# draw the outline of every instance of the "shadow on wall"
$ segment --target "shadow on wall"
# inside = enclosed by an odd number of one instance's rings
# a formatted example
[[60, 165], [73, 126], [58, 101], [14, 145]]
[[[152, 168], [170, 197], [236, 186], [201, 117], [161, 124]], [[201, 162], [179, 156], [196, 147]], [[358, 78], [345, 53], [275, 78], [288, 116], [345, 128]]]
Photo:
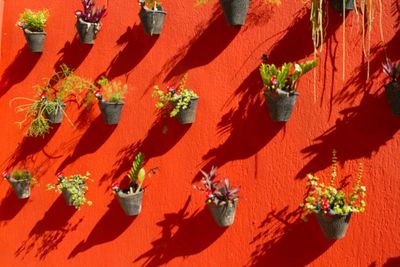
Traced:
[[[26, 204], [28, 202], [29, 198], [23, 199], [18, 199], [12, 189], [9, 189], [5, 197], [1, 202], [0, 207], [0, 226], [7, 224], [7, 222], [13, 219], [22, 209]], [[8, 182], [3, 181], [3, 183], [7, 183], [8, 185]]]
[[389, 258], [383, 266], [384, 267], [396, 267], [400, 266], [400, 256], [398, 257]]
[[42, 53], [31, 53], [27, 45], [26, 44], [23, 48], [18, 51], [18, 53], [12, 62], [4, 71], [1, 78], [0, 83], [0, 98], [13, 86], [23, 81], [30, 73], [41, 57]]
[[349, 160], [360, 159], [366, 157], [371, 157], [374, 152], [378, 152], [380, 148], [393, 138], [400, 128], [400, 118], [393, 116], [387, 102], [386, 96], [381, 93], [372, 94], [366, 93], [362, 99], [359, 106], [345, 109], [340, 112], [342, 118], [337, 120], [335, 125], [327, 130], [321, 135], [314, 139], [314, 144], [305, 148], [300, 152], [306, 154], [305, 158], [312, 158], [300, 171], [296, 177], [300, 179], [305, 178], [307, 173], [315, 173], [331, 165], [331, 154], [334, 147], [338, 152], [338, 161], [342, 163]]
[[111, 136], [115, 129], [116, 129], [117, 125], [106, 125], [103, 120], [101, 113], [90, 125], [86, 131], [75, 146], [75, 149], [72, 154], [67, 157], [60, 165], [57, 169], [57, 173], [61, 171], [74, 162], [79, 158], [88, 154], [91, 154], [97, 151], [107, 140]]
[[113, 241], [119, 237], [132, 223], [137, 217], [126, 216], [120, 206], [117, 200], [114, 198], [108, 206], [108, 210], [99, 220], [85, 241], [83, 240], [75, 247], [68, 257], [69, 260], [74, 257], [80, 253], [82, 253], [91, 248], [98, 245]]
[[68, 222], [77, 210], [73, 207], [67, 206], [62, 195], [61, 194], [44, 215], [44, 216], [41, 220], [37, 222], [30, 232], [28, 238], [20, 246], [15, 253], [15, 256], [24, 258], [28, 254], [35, 249], [36, 249], [35, 257], [39, 258], [40, 260], [44, 260], [49, 253], [57, 249], [59, 244], [61, 243], [68, 233], [76, 230], [83, 219], [82, 217], [77, 223], [73, 224]]
[[88, 55], [92, 48], [92, 45], [88, 45], [82, 44], [79, 40], [79, 36], [75, 35], [72, 41], [67, 41], [64, 45], [64, 47], [56, 54], [60, 55], [60, 56], [56, 62], [53, 67], [55, 71], [60, 71], [60, 65], [62, 64], [66, 64], [69, 68], [74, 70], [77, 69]]
[[395, 18], [396, 16], [396, 27], [399, 28], [400, 28], [400, 2], [396, 0], [393, 0], [392, 5], [392, 14]]
[[103, 75], [107, 77], [110, 80], [125, 74], [127, 80], [131, 70], [139, 64], [142, 60], [148, 53], [155, 44], [158, 39], [158, 36], [151, 36], [144, 34], [141, 24], [139, 24], [132, 27], [128, 27], [126, 31], [117, 41], [117, 45], [120, 46], [125, 45], [121, 51], [113, 58], [106, 70], [106, 71], [99, 75], [99, 77]]
[[[100, 180], [100, 184], [107, 181], [108, 182], [114, 181], [131, 168], [134, 159], [138, 152], [142, 152], [145, 157], [145, 161], [148, 161], [149, 159], [163, 155], [169, 151], [185, 134], [191, 126], [191, 124], [181, 125], [174, 119], [169, 120], [168, 131], [165, 135], [163, 131], [166, 122], [159, 116], [157, 120], [153, 124], [143, 140], [140, 140], [132, 144], [121, 149], [117, 154], [118, 158], [114, 164], [111, 172], [103, 176]], [[107, 180], [111, 179], [111, 181]]]
[[273, 15], [274, 15], [276, 6], [272, 4], [268, 3], [264, 1], [252, 1], [249, 7], [249, 9], [245, 24], [241, 27], [245, 30], [258, 26], [265, 26], [269, 22]]
[[188, 198], [183, 208], [176, 213], [170, 213], [164, 214], [164, 219], [156, 224], [162, 228], [162, 233], [160, 238], [152, 242], [152, 248], [134, 260], [134, 263], [145, 260], [142, 266], [160, 266], [168, 263], [175, 258], [180, 257], [186, 257], [200, 253], [211, 245], [223, 234], [226, 229], [217, 226], [206, 208], [200, 211], [196, 210], [191, 216], [187, 210], [191, 201], [191, 197]]
[[[222, 137], [227, 134], [229, 135], [223, 143], [215, 148], [210, 149], [203, 157], [205, 165], [204, 170], [208, 171], [212, 166], [216, 166], [220, 167], [230, 161], [246, 159], [255, 155], [271, 141], [284, 127], [285, 123], [271, 121], [265, 101], [262, 94], [263, 90], [263, 85], [258, 68], [255, 68], [236, 90], [233, 96], [228, 102], [232, 102], [233, 98], [238, 97], [239, 99], [237, 106], [230, 109], [227, 113], [223, 115], [221, 120], [217, 126], [218, 134]], [[200, 179], [200, 173], [194, 180]]]
[[310, 263], [321, 255], [331, 247], [335, 241], [326, 239], [323, 235], [314, 216], [310, 216], [309, 221], [306, 223], [300, 219], [301, 213], [301, 209], [289, 212], [287, 207], [279, 211], [274, 210], [269, 213], [266, 218], [259, 227], [259, 232], [249, 244], [256, 245], [256, 250], [252, 252], [251, 259], [248, 266], [261, 267], [275, 266], [284, 267], [303, 267]]

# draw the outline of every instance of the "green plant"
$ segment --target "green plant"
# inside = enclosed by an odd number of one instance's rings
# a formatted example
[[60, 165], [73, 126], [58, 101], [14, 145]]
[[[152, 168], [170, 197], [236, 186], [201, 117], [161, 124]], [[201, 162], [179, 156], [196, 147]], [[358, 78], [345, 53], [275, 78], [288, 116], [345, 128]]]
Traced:
[[49, 16], [49, 11], [46, 9], [40, 10], [35, 12], [30, 9], [25, 9], [20, 15], [19, 19], [16, 24], [18, 26], [22, 28], [22, 29], [26, 29], [33, 32], [43, 32], [46, 25], [47, 20]]
[[259, 69], [260, 73], [262, 79], [266, 90], [270, 90], [274, 91], [279, 89], [290, 93], [295, 91], [297, 83], [300, 77], [309, 71], [316, 66], [317, 62], [316, 60], [311, 60], [304, 63], [294, 64], [294, 69], [292, 63], [286, 63], [281, 66], [281, 68], [277, 68], [274, 64], [266, 64], [262, 63]]
[[[35, 86], [37, 93], [37, 97], [33, 99], [22, 97], [17, 97], [11, 100], [10, 104], [16, 100], [24, 100], [31, 103], [16, 106], [16, 112], [25, 112], [25, 116], [23, 120], [16, 123], [21, 127], [26, 124], [30, 124], [27, 131], [27, 136], [37, 137], [41, 136], [42, 137], [48, 133], [50, 129], [49, 114], [54, 114], [58, 112], [64, 112], [64, 103], [69, 99], [76, 99], [80, 93], [92, 87], [92, 84], [88, 81], [76, 75], [65, 65], [61, 65], [59, 70], [50, 79], [46, 81], [44, 85], [39, 85]], [[73, 123], [69, 120], [71, 124]]]
[[158, 102], [156, 103], [156, 107], [161, 110], [169, 113], [171, 118], [175, 116], [179, 113], [179, 111], [187, 109], [190, 105], [192, 98], [198, 98], [197, 94], [193, 90], [185, 88], [187, 80], [187, 74], [185, 74], [181, 80], [177, 91], [174, 87], [170, 86], [167, 87], [167, 92], [160, 90], [158, 86], [154, 86], [154, 88], [152, 96], [159, 98]]
[[108, 102], [115, 103], [120, 103], [124, 97], [124, 96], [127, 92], [127, 86], [125, 83], [123, 86], [121, 82], [114, 82], [116, 81], [110, 82], [106, 77], [102, 76], [97, 82], [101, 87], [101, 88], [95, 91], [94, 94], [99, 100], [103, 100], [103, 94], [101, 93], [104, 93], [105, 97], [108, 101]]
[[239, 192], [239, 188], [237, 187], [233, 189], [231, 188], [229, 180], [225, 178], [220, 181], [215, 181], [217, 168], [218, 167], [214, 166], [211, 169], [209, 174], [201, 170], [203, 177], [201, 181], [203, 187], [193, 186], [193, 188], [202, 192], [206, 194], [206, 204], [213, 203], [217, 205], [224, 205], [228, 203], [228, 202], [232, 202], [237, 201], [238, 198], [237, 193]]
[[7, 179], [13, 178], [14, 179], [18, 181], [29, 181], [31, 185], [34, 185], [38, 183], [38, 181], [34, 178], [30, 172], [26, 170], [15, 169], [10, 173], [6, 171], [3, 172], [3, 177]]
[[364, 200], [366, 193], [366, 186], [361, 185], [362, 171], [362, 165], [360, 162], [359, 165], [358, 172], [355, 185], [352, 192], [347, 196], [345, 192], [341, 189], [336, 188], [334, 185], [337, 174], [336, 169], [336, 152], [334, 149], [332, 160], [332, 168], [331, 177], [329, 185], [322, 183], [319, 178], [311, 174], [306, 175], [308, 176], [307, 188], [308, 192], [303, 203], [300, 205], [303, 209], [303, 220], [306, 220], [308, 215], [312, 213], [322, 213], [329, 216], [340, 215], [346, 215], [351, 213], [364, 212], [366, 204]]
[[151, 0], [138, 0], [139, 4], [140, 5], [147, 8], [157, 10], [163, 10], [161, 1]]
[[[127, 189], [122, 191], [125, 193], [134, 194], [139, 193], [142, 189], [142, 185], [146, 175], [146, 171], [143, 167], [144, 161], [144, 157], [143, 155], [140, 151], [136, 156], [132, 164], [132, 166], [130, 170], [127, 175], [128, 177], [131, 181]], [[121, 190], [119, 187], [118, 183], [113, 183], [111, 187], [113, 191], [117, 192]]]
[[85, 195], [88, 190], [88, 185], [87, 187], [86, 181], [90, 179], [90, 173], [87, 171], [85, 175], [77, 174], [66, 177], [61, 173], [57, 173], [58, 180], [58, 184], [47, 184], [47, 189], [50, 190], [54, 189], [56, 192], [60, 192], [67, 191], [71, 194], [72, 203], [77, 210], [85, 203], [90, 206], [92, 205], [92, 202], [86, 199]]

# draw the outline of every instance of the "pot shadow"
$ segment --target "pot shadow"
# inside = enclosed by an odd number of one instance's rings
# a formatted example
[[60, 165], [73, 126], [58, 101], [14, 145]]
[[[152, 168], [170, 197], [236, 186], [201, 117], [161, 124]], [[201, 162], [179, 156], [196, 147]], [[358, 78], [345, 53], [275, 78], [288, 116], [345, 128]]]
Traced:
[[59, 172], [66, 168], [69, 165], [74, 162], [79, 158], [88, 154], [91, 154], [97, 151], [107, 140], [111, 136], [115, 129], [116, 129], [117, 125], [106, 125], [103, 120], [101, 113], [90, 125], [89, 127], [79, 140], [75, 146], [75, 149], [72, 154], [67, 157], [60, 165], [57, 169], [57, 172]]
[[68, 257], [68, 259], [74, 258], [75, 256], [88, 250], [95, 246], [110, 242], [118, 238], [132, 223], [138, 216], [133, 216], [135, 217], [125, 215], [116, 198], [114, 198], [108, 206], [108, 210], [100, 219], [90, 233], [86, 240], [82, 240], [72, 251]]
[[138, 65], [149, 52], [159, 38], [156, 35], [152, 36], [144, 34], [141, 24], [137, 24], [132, 27], [127, 27], [126, 32], [122, 35], [121, 35], [117, 41], [117, 45], [120, 46], [125, 45], [121, 51], [113, 58], [106, 70], [106, 71], [99, 75], [98, 77], [105, 76], [110, 80], [125, 74], [127, 79], [131, 70]]
[[60, 71], [60, 65], [65, 64], [71, 69], [76, 69], [82, 64], [84, 60], [88, 55], [92, 48], [92, 45], [81, 44], [77, 35], [75, 35], [71, 41], [67, 41], [64, 46], [56, 55], [60, 55], [53, 67], [55, 71]]
[[15, 253], [15, 256], [23, 258], [36, 248], [35, 256], [41, 260], [44, 260], [49, 253], [57, 249], [59, 244], [61, 243], [68, 233], [76, 230], [83, 219], [82, 217], [77, 223], [69, 223], [69, 221], [76, 211], [74, 207], [66, 205], [64, 198], [61, 194], [45, 214], [41, 220], [37, 222], [30, 232], [28, 237], [20, 246]]
[[[255, 155], [271, 141], [284, 127], [285, 123], [279, 122], [274, 122], [270, 119], [262, 92], [263, 85], [258, 68], [255, 68], [236, 90], [231, 98], [227, 103], [232, 102], [233, 98], [238, 97], [239, 99], [237, 106], [230, 109], [227, 113], [223, 115], [217, 126], [217, 131], [219, 136], [229, 135], [223, 143], [216, 147], [211, 149], [202, 157], [205, 170], [209, 170], [213, 166], [221, 167], [230, 161], [246, 159]], [[201, 173], [195, 177], [193, 181], [198, 181], [201, 177]]]
[[5, 69], [1, 77], [0, 82], [0, 98], [13, 86], [23, 81], [30, 73], [41, 57], [42, 53], [31, 53], [27, 44], [21, 49], [19, 50], [16, 56], [9, 66]]
[[267, 24], [270, 20], [274, 14], [276, 6], [270, 3], [266, 3], [266, 2], [262, 0], [260, 1], [252, 1], [250, 5], [245, 24], [242, 27], [245, 31], [251, 28], [258, 26], [263, 26]]
[[378, 152], [380, 148], [393, 138], [400, 128], [400, 118], [393, 116], [388, 105], [386, 97], [384, 94], [378, 92], [374, 94], [365, 93], [358, 107], [357, 106], [345, 109], [340, 112], [342, 118], [337, 119], [335, 125], [313, 140], [313, 144], [300, 151], [305, 155], [305, 158], [312, 158], [300, 171], [295, 178], [301, 179], [305, 178], [308, 173], [315, 173], [320, 170], [322, 170], [331, 165], [331, 153], [334, 148], [338, 151], [338, 162], [343, 163], [349, 160], [360, 159], [366, 157], [370, 158], [373, 154]]
[[3, 225], [7, 224], [7, 222], [13, 219], [22, 209], [26, 204], [28, 202], [29, 198], [23, 199], [18, 199], [15, 194], [13, 189], [9, 189], [5, 197], [1, 202], [0, 207], [0, 226]]
[[300, 218], [301, 212], [301, 208], [289, 213], [288, 206], [279, 211], [275, 210], [268, 213], [266, 219], [258, 226], [259, 232], [249, 244], [256, 246], [256, 249], [252, 252], [251, 259], [247, 266], [262, 267], [274, 266], [287, 267], [303, 267], [310, 263], [321, 255], [331, 247], [335, 242], [335, 240], [329, 240], [324, 237], [314, 216], [310, 217], [307, 223], [303, 222]]
[[396, 17], [396, 27], [399, 28], [400, 28], [400, 2], [396, 0], [393, 0], [392, 5], [392, 15]]
[[165, 135], [163, 132], [166, 121], [160, 116], [157, 118], [144, 138], [144, 139], [138, 141], [121, 149], [117, 154], [118, 158], [114, 164], [111, 172], [102, 176], [100, 180], [100, 185], [109, 179], [114, 181], [131, 168], [134, 159], [138, 152], [142, 152], [145, 157], [145, 162], [154, 157], [157, 157], [165, 154], [173, 147], [174, 147], [190, 128], [192, 124], [181, 125], [175, 119], [171, 120], [168, 120], [168, 131]]
[[161, 237], [152, 242], [152, 248], [135, 259], [134, 263], [145, 260], [142, 266], [160, 266], [168, 263], [175, 258], [180, 257], [188, 257], [200, 253], [211, 245], [225, 232], [227, 228], [218, 227], [213, 220], [207, 209], [197, 210], [193, 213], [189, 215], [188, 208], [191, 201], [191, 196], [189, 196], [183, 208], [176, 213], [170, 213], [164, 214], [164, 219], [156, 224], [162, 228], [161, 233]]
[[400, 256], [398, 257], [389, 258], [384, 264], [383, 267], [395, 267], [400, 266]]

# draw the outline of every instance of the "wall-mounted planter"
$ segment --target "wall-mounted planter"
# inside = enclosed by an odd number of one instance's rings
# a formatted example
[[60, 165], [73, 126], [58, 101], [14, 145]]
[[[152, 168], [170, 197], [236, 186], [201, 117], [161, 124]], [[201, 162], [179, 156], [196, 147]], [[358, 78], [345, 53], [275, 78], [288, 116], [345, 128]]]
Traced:
[[238, 201], [237, 200], [235, 201], [231, 201], [224, 205], [216, 205], [214, 202], [207, 204], [207, 206], [211, 213], [217, 225], [221, 227], [227, 227], [233, 224], [234, 222], [237, 205]]
[[96, 36], [100, 29], [100, 23], [92, 23], [84, 21], [82, 18], [78, 18], [77, 21], [76, 25], [75, 25], [81, 42], [85, 44], [94, 44], [95, 42]]
[[46, 32], [33, 32], [27, 29], [24, 29], [24, 35], [28, 44], [29, 48], [31, 52], [42, 52], [43, 50], [46, 34]]
[[142, 189], [140, 192], [132, 194], [125, 193], [121, 190], [116, 193], [115, 195], [119, 202], [126, 215], [130, 216], [134, 216], [138, 215], [141, 211], [143, 194], [144, 190]]
[[220, 4], [223, 10], [227, 23], [232, 26], [239, 26], [244, 25], [248, 11], [249, 5], [249, 0], [219, 0]]
[[269, 111], [270, 116], [273, 121], [279, 121], [284, 122], [289, 120], [291, 115], [298, 96], [299, 95], [297, 92], [291, 93], [278, 89], [276, 90], [270, 90], [266, 91], [264, 95], [265, 95], [266, 101], [268, 105]]
[[190, 124], [194, 122], [195, 121], [196, 111], [199, 97], [192, 97], [189, 106], [185, 109], [180, 110], [176, 116], [177, 116], [177, 120], [178, 120], [180, 124]]
[[66, 203], [69, 206], [74, 206], [73, 201], [73, 197], [72, 193], [68, 190], [64, 188], [63, 190], [62, 188], [62, 193]]
[[115, 103], [110, 102], [106, 101], [99, 101], [98, 104], [102, 114], [104, 120], [106, 124], [110, 125], [114, 125], [119, 123], [120, 118], [122, 110], [124, 104], [123, 102]]
[[384, 86], [385, 88], [386, 95], [393, 114], [397, 116], [400, 116], [400, 90], [399, 86], [396, 85], [396, 83], [389, 83]]
[[336, 215], [330, 216], [320, 213], [316, 213], [316, 217], [321, 229], [322, 230], [325, 237], [329, 239], [340, 239], [344, 237], [346, 233], [349, 223], [351, 217], [351, 213], [347, 215], [339, 216], [341, 215]]
[[64, 115], [64, 110], [66, 106], [64, 103], [60, 105], [57, 105], [55, 111], [51, 113], [46, 113], [46, 115], [50, 123], [55, 124], [59, 124], [62, 122]]
[[167, 13], [162, 10], [154, 10], [143, 7], [140, 12], [139, 15], [143, 29], [146, 34], [153, 35], [160, 35], [164, 24], [166, 14]]
[[[337, 11], [342, 12], [343, 10], [343, 0], [332, 0], [332, 5]], [[345, 9], [348, 10], [354, 10], [355, 6], [354, 5], [354, 0], [345, 0]]]
[[13, 188], [17, 198], [22, 199], [29, 198], [30, 194], [30, 190], [31, 184], [30, 180], [17, 180], [12, 177], [11, 177], [7, 179]]

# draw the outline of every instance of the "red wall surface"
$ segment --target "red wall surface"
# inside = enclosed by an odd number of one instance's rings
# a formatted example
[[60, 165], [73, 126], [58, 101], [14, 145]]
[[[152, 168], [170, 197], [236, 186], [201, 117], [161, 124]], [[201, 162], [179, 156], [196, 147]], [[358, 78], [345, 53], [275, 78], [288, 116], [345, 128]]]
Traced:
[[[276, 7], [263, 4], [261, 0], [252, 1], [246, 25], [240, 28], [227, 26], [216, 1], [194, 9], [194, 0], [165, 1], [164, 7], [168, 14], [161, 37], [144, 36], [138, 15], [139, 7], [134, 0], [109, 1], [108, 14], [103, 20], [103, 26], [93, 47], [82, 45], [76, 38], [74, 10], [80, 8], [80, 1], [20, 0], [5, 1], [2, 32], [0, 96], [0, 122], [2, 126], [0, 145], [0, 168], [25, 167], [33, 171], [41, 184], [33, 188], [31, 197], [25, 201], [16, 199], [7, 181], [0, 181], [0, 266], [307, 266], [400, 266], [400, 178], [400, 152], [400, 119], [392, 115], [383, 90], [385, 78], [380, 67], [385, 55], [380, 36], [379, 17], [381, 13], [387, 55], [394, 60], [400, 60], [400, 9], [398, 0], [384, 0], [382, 15], [377, 2], [371, 40], [370, 81], [366, 81], [367, 59], [362, 55], [360, 19], [354, 12], [346, 17], [346, 78], [342, 81], [342, 17], [329, 6], [324, 49], [317, 70], [317, 102], [313, 100], [313, 72], [303, 76], [298, 88], [300, 95], [289, 123], [277, 123], [270, 120], [262, 91], [263, 86], [258, 71], [261, 54], [266, 51], [270, 62], [280, 65], [284, 62], [311, 59], [313, 52], [308, 11], [303, 0], [289, 0]], [[76, 128], [65, 121], [44, 138], [27, 138], [15, 123], [23, 118], [8, 103], [16, 96], [35, 97], [33, 86], [50, 77], [60, 63], [65, 63], [83, 77], [94, 79], [105, 73], [111, 79], [127, 83], [129, 88], [120, 124], [115, 127], [105, 126], [96, 106], [88, 111], [71, 102], [67, 111]], [[353, 215], [346, 238], [335, 242], [325, 240], [314, 218], [307, 223], [300, 221], [298, 207], [305, 193], [306, 174], [312, 172], [329, 179], [332, 148], [338, 149], [340, 180], [353, 185], [359, 159], [364, 163], [364, 183], [368, 190], [366, 213]], [[235, 224], [227, 229], [218, 228], [204, 206], [204, 196], [192, 189], [192, 185], [197, 183], [199, 169], [209, 170], [212, 165], [219, 165], [219, 177], [229, 177], [232, 184], [242, 186]], [[192, 126], [181, 126], [174, 120], [168, 120], [169, 133], [162, 134], [163, 123], [158, 121], [151, 93], [153, 85], [175, 84], [186, 72], [189, 76], [188, 85], [200, 95], [196, 121]], [[142, 213], [135, 218], [126, 217], [113, 196], [109, 184], [123, 179], [137, 151], [143, 151], [147, 158], [146, 168], [159, 167], [159, 173], [147, 179]], [[56, 181], [55, 173], [61, 169], [66, 175], [90, 171], [92, 176], [87, 197], [95, 203], [92, 207], [84, 206], [78, 211], [66, 206], [61, 196], [45, 190], [45, 184]], [[26, 7], [34, 9], [48, 8], [51, 14], [48, 23], [44, 54], [33, 54], [28, 51], [22, 32], [15, 25], [18, 15]]]

